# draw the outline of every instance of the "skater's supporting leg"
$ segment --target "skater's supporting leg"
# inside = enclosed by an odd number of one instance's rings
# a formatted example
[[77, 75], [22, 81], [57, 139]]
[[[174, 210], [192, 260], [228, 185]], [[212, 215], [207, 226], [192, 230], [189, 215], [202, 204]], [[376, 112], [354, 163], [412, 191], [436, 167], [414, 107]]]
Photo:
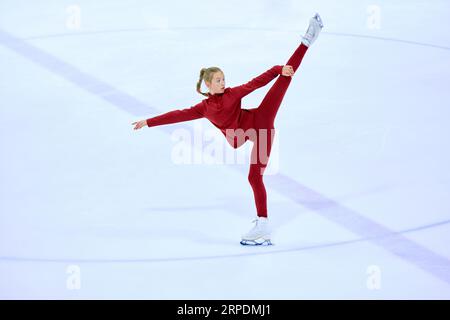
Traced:
[[248, 179], [253, 191], [257, 214], [260, 217], [267, 217], [267, 195], [263, 180], [263, 175], [268, 163], [271, 151], [275, 133], [275, 129], [259, 129], [257, 135], [257, 139], [253, 141], [253, 145], [251, 153], [251, 161]]

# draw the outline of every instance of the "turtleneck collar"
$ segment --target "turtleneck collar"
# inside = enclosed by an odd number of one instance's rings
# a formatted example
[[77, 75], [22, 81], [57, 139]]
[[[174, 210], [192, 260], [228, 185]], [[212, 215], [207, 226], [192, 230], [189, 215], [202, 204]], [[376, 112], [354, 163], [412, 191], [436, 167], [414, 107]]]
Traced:
[[222, 96], [224, 93], [225, 92], [221, 93], [212, 94], [208, 92], [208, 94], [207, 92], [208, 97], [213, 97]]

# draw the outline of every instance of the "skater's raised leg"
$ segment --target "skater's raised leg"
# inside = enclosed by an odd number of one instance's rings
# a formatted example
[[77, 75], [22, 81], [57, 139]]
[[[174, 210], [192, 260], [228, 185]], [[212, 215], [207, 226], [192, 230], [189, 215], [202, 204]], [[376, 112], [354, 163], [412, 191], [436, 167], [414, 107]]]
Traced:
[[[280, 75], [267, 93], [256, 111], [255, 121], [257, 126], [264, 128], [272, 128], [278, 110], [291, 81], [293, 77]], [[310, 19], [310, 23], [299, 47], [295, 51], [289, 59], [286, 64], [291, 66], [295, 72], [299, 67], [305, 54], [308, 49], [317, 38], [323, 26], [320, 16], [317, 14], [312, 18]]]
[[[274, 121], [278, 110], [293, 77], [280, 75], [269, 90], [256, 110], [255, 119], [256, 126], [263, 128], [267, 128], [274, 127]], [[298, 68], [308, 48], [302, 43], [295, 51], [286, 64], [292, 66], [295, 72]]]

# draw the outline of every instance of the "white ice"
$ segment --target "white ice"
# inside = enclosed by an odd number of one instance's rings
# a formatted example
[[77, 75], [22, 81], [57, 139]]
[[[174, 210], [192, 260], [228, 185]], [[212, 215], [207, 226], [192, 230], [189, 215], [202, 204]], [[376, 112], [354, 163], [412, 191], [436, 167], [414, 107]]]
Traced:
[[[0, 297], [4, 299], [345, 299], [450, 299], [450, 33], [450, 4], [446, 1], [337, 1], [117, 1], [24, 1], [0, 0]], [[265, 176], [274, 247], [240, 247], [240, 235], [249, 229], [256, 212], [247, 174], [248, 164], [207, 164], [207, 143], [192, 145], [192, 155], [201, 163], [177, 164], [172, 153], [178, 144], [171, 137], [182, 129], [218, 133], [207, 119], [134, 131], [130, 123], [172, 110], [190, 107], [205, 98], [194, 91], [201, 67], [218, 66], [224, 70], [227, 87], [244, 83], [275, 65], [284, 64], [300, 42], [309, 19], [317, 10], [326, 25], [317, 42], [310, 48], [291, 83], [277, 117], [277, 151], [270, 163], [274, 173]], [[256, 108], [273, 82], [243, 98], [243, 108]], [[224, 143], [223, 151], [244, 155], [249, 149], [233, 150]]]

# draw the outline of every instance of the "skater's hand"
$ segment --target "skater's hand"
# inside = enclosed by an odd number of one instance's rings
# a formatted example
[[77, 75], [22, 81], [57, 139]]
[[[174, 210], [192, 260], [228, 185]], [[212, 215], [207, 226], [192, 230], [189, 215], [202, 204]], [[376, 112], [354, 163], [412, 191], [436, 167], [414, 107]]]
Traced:
[[135, 125], [134, 130], [140, 129], [145, 126], [147, 126], [147, 124], [146, 120], [140, 120], [142, 121], [133, 122], [132, 125]]
[[282, 75], [285, 76], [292, 76], [294, 75], [294, 71], [292, 67], [293, 66], [288, 65], [284, 65], [286, 66], [283, 66], [282, 71]]

